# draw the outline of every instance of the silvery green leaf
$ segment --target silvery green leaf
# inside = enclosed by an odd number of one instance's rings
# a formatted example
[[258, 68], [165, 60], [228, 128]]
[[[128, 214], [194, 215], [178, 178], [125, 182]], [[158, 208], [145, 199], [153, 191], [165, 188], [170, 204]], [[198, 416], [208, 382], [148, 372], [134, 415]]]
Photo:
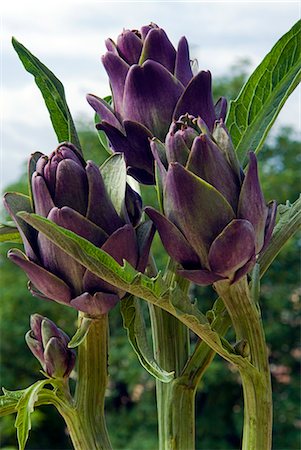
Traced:
[[115, 208], [118, 215], [122, 214], [125, 197], [127, 177], [127, 171], [123, 153], [114, 153], [105, 161], [101, 167], [101, 173], [108, 193]]
[[155, 360], [152, 352], [147, 341], [146, 328], [139, 300], [133, 296], [129, 296], [124, 299], [120, 303], [124, 326], [127, 330], [129, 342], [130, 342], [142, 365], [150, 374], [163, 383], [169, 383], [174, 377], [174, 372], [168, 372], [161, 368]]

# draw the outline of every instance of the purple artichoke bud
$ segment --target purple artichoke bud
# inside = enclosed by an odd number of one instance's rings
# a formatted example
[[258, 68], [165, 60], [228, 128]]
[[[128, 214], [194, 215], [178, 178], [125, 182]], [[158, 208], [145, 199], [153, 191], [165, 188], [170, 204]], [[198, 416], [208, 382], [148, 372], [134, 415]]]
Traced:
[[35, 212], [88, 240], [109, 254], [122, 266], [124, 258], [135, 268], [143, 272], [146, 266], [150, 247], [154, 232], [152, 227], [144, 228], [148, 231], [142, 234], [138, 230], [143, 224], [138, 225], [141, 219], [142, 207], [140, 195], [127, 186], [122, 217], [118, 215], [106, 190], [99, 168], [91, 160], [86, 164], [72, 144], [64, 143], [48, 158], [44, 155], [33, 155], [30, 164], [34, 210], [33, 211], [29, 197], [13, 193], [6, 193], [4, 200], [5, 206], [16, 223], [24, 241], [26, 255], [16, 249], [9, 251], [8, 257], [25, 271], [30, 281], [30, 288], [33, 295], [52, 300], [75, 308], [93, 317], [106, 313], [126, 294], [97, 277], [47, 239], [42, 233], [38, 233], [16, 215], [20, 211]]
[[211, 90], [211, 72], [200, 72], [194, 78], [192, 72], [187, 41], [184, 36], [180, 40], [176, 51], [165, 32], [154, 23], [137, 31], [124, 30], [117, 40], [117, 45], [110, 39], [106, 41], [107, 52], [102, 59], [103, 64], [109, 76], [113, 99], [113, 107], [109, 106], [105, 101], [93, 95], [88, 95], [87, 99], [102, 121], [96, 127], [105, 132], [114, 151], [123, 152], [131, 175], [144, 184], [154, 184], [154, 167], [152, 153], [150, 147], [149, 138], [156, 137], [164, 141], [172, 120], [177, 119], [182, 115], [187, 113], [202, 117], [208, 127], [212, 131], [216, 119], [224, 118], [226, 113], [226, 102], [223, 98], [214, 107]]
[[185, 117], [180, 117], [178, 121], [174, 121], [171, 126], [165, 140], [167, 162], [178, 162], [185, 166], [189, 156], [190, 150], [194, 140], [199, 134], [197, 130], [193, 126], [189, 126]]
[[34, 355], [38, 359], [42, 366], [44, 371], [52, 378], [65, 378], [69, 376], [75, 365], [75, 354], [74, 350], [68, 348], [69, 337], [50, 320], [49, 319], [38, 314], [33, 314], [30, 319], [31, 330], [27, 332], [25, 339], [27, 344]]
[[147, 213], [156, 226], [166, 251], [180, 266], [178, 272], [184, 277], [200, 285], [206, 285], [227, 278], [232, 283], [236, 282], [252, 268], [256, 261], [256, 257], [268, 243], [275, 223], [276, 202], [266, 205], [259, 183], [255, 153], [250, 153], [249, 167], [242, 181], [227, 156], [226, 148], [222, 150], [206, 133], [195, 138], [185, 167], [177, 162], [170, 163], [167, 172], [162, 178], [164, 183], [164, 215], [151, 208], [146, 208]]

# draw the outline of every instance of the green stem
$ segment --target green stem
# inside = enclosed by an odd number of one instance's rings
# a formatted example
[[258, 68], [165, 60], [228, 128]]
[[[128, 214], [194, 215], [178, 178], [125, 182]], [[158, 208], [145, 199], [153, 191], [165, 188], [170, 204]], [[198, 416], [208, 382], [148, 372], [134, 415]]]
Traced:
[[[154, 350], [155, 357], [159, 364], [166, 370], [175, 372], [175, 379], [180, 376], [189, 356], [189, 333], [188, 328], [184, 325], [175, 317], [155, 305], [149, 304], [150, 315]], [[167, 384], [156, 380], [157, 405], [158, 417], [159, 450], [163, 450], [176, 449], [181, 450], [185, 448], [190, 450], [194, 448], [194, 440], [187, 442], [181, 447], [177, 447], [177, 435], [186, 435], [186, 429], [180, 419], [182, 411], [178, 402], [170, 401], [174, 396], [173, 390], [174, 382]], [[194, 428], [194, 402], [189, 401], [181, 403], [186, 405], [188, 409], [184, 412], [188, 422], [191, 421], [190, 428]], [[169, 286], [175, 279], [174, 269], [170, 261], [166, 269], [165, 279]], [[185, 282], [184, 290], [188, 291], [189, 283]], [[152, 265], [152, 275], [155, 275], [155, 269]]]
[[167, 437], [166, 448], [173, 450], [193, 450], [195, 447], [195, 397], [196, 389], [186, 383], [187, 382], [182, 383], [182, 377], [180, 377], [171, 383], [169, 391], [168, 406], [165, 410], [169, 413], [166, 418], [167, 424], [167, 430], [169, 430]]
[[[108, 377], [107, 367], [108, 327], [108, 320], [107, 313], [98, 318], [93, 320], [86, 337], [79, 347], [78, 356], [78, 379], [75, 398], [75, 410], [77, 414], [77, 422], [73, 427], [72, 423], [67, 424], [71, 437], [77, 450], [106, 450], [111, 448], [105, 422], [104, 411], [104, 403]], [[82, 444], [78, 447], [76, 443], [78, 435], [85, 439], [88, 446]], [[81, 431], [76, 430], [78, 426], [81, 426]]]
[[256, 305], [251, 297], [246, 276], [241, 281], [231, 286], [226, 282], [219, 282], [215, 284], [216, 289], [223, 299], [232, 321], [236, 334], [237, 338], [242, 344], [247, 343], [249, 347], [250, 359], [252, 364], [258, 370], [251, 370], [247, 367], [240, 367], [244, 394], [245, 408], [245, 416], [243, 434], [243, 450], [255, 449], [266, 450], [271, 450], [272, 420], [272, 393], [267, 350], [262, 322], [258, 305]]
[[[196, 390], [204, 374], [217, 353], [203, 341], [200, 339], [197, 344], [181, 375], [187, 379], [186, 384]], [[231, 320], [227, 311], [221, 299], [218, 297], [211, 312], [212, 312], [214, 317], [211, 324], [212, 329], [216, 331], [220, 336], [224, 336], [231, 324]]]

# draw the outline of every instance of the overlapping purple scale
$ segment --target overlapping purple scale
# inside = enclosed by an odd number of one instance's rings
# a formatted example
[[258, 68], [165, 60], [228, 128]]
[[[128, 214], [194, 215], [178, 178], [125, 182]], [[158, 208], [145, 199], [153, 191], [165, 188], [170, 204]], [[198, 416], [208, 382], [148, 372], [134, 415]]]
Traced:
[[127, 224], [122, 227], [114, 232], [106, 241], [102, 246], [101, 249], [110, 255], [121, 265], [123, 265], [123, 259], [127, 260], [133, 267], [137, 267], [138, 257], [138, 250], [136, 237], [134, 228], [130, 225]]
[[100, 317], [98, 316], [104, 314], [109, 311], [118, 303], [119, 299], [118, 295], [109, 293], [102, 292], [98, 292], [92, 295], [86, 292], [75, 298], [71, 300], [71, 304], [74, 308], [87, 314], [92, 317]]
[[[68, 283], [78, 295], [82, 291], [82, 279], [85, 269], [77, 262], [54, 244], [47, 239], [43, 234], [39, 233], [38, 238], [42, 262], [44, 267], [58, 276]], [[62, 209], [54, 208], [50, 211], [48, 218], [57, 224], [76, 233], [82, 237], [92, 242], [94, 245], [101, 246], [107, 237], [106, 233], [86, 218], [75, 211], [67, 207], [63, 207]]]
[[119, 56], [111, 52], [107, 52], [102, 58], [102, 62], [109, 77], [111, 87], [113, 96], [114, 110], [118, 117], [122, 117], [123, 113], [123, 98], [124, 92], [125, 82], [129, 69], [129, 65]]
[[150, 25], [142, 26], [140, 30], [143, 42], [145, 40], [148, 34], [152, 29], [156, 29], [159, 28], [156, 24], [152, 23]]
[[129, 173], [130, 174], [140, 181], [146, 184], [153, 184], [154, 180], [153, 171], [153, 161], [149, 141], [152, 135], [146, 127], [138, 123], [130, 121], [125, 121], [124, 125], [127, 135], [122, 134], [119, 130], [108, 123], [104, 121], [97, 125], [97, 129], [101, 130], [105, 132], [114, 150], [120, 152], [124, 153]]
[[141, 66], [134, 65], [129, 70], [124, 91], [124, 118], [133, 121], [143, 124], [159, 139], [164, 140], [170, 124], [175, 106], [184, 89], [182, 84], [166, 69], [156, 61], [148, 60]]
[[246, 219], [253, 225], [255, 233], [256, 255], [260, 252], [264, 244], [265, 230], [268, 213], [268, 209], [266, 205], [260, 185], [258, 174], [256, 157], [254, 153], [250, 151], [249, 156], [249, 163], [246, 175], [243, 182], [239, 199], [238, 212], [238, 218]]
[[208, 257], [210, 267], [214, 272], [226, 277], [231, 278], [237, 270], [243, 267], [255, 254], [255, 235], [253, 227], [247, 220], [238, 220], [234, 219], [225, 228], [216, 238], [211, 245]]
[[[169, 132], [166, 137], [165, 143], [166, 149], [166, 155], [168, 162], [177, 162], [184, 166], [185, 166], [189, 156], [190, 151], [190, 147], [186, 143], [186, 137], [187, 133], [187, 129], [185, 130], [178, 130], [175, 132]], [[196, 136], [196, 132], [194, 136]]]
[[123, 213], [126, 222], [132, 224], [135, 228], [139, 224], [142, 214], [142, 198], [127, 182], [126, 187], [125, 200], [124, 204]]
[[35, 338], [39, 341], [42, 342], [42, 337], [41, 328], [42, 322], [44, 319], [45, 318], [41, 315], [36, 313], [37, 314], [32, 314], [30, 317], [30, 327], [33, 333]]
[[183, 266], [189, 268], [196, 267], [200, 265], [200, 261], [196, 253], [188, 242], [185, 237], [179, 229], [169, 220], [163, 215], [150, 206], [144, 209], [146, 213], [154, 223], [159, 233], [162, 242], [167, 252], [174, 260], [178, 262]]
[[142, 49], [142, 41], [136, 33], [132, 31], [128, 30], [124, 30], [117, 38], [117, 45], [118, 51], [120, 55], [129, 65], [138, 64], [140, 56]]
[[42, 175], [44, 174], [44, 168], [48, 161], [49, 160], [47, 156], [42, 154], [38, 160], [37, 161], [35, 165], [35, 170], [33, 170], [33, 172], [35, 171], [39, 174]]
[[125, 154], [126, 160], [128, 165], [137, 167], [142, 168], [151, 174], [153, 173], [153, 160], [151, 151], [150, 146], [150, 140], [152, 136], [151, 132], [147, 128], [141, 124], [130, 120], [125, 120], [123, 123], [127, 138], [129, 147], [129, 150]]
[[33, 199], [35, 212], [43, 217], [47, 217], [51, 209], [55, 206], [52, 198], [50, 194], [47, 186], [43, 177], [36, 172], [34, 172], [32, 178], [31, 182]]
[[100, 118], [101, 120], [105, 121], [114, 127], [121, 131], [122, 131], [122, 126], [119, 121], [116, 117], [114, 112], [110, 105], [102, 99], [97, 97], [97, 96], [90, 94], [88, 94], [86, 98], [91, 107], [93, 108]]
[[58, 163], [56, 171], [56, 178], [54, 200], [55, 206], [60, 207], [67, 206], [75, 210], [84, 215], [86, 214], [88, 195], [88, 184], [85, 171], [83, 167], [70, 159], [64, 159]]
[[115, 53], [113, 54], [118, 54], [117, 48], [115, 42], [110, 38], [109, 38], [105, 40], [105, 45], [108, 51]]
[[37, 163], [37, 172], [42, 174], [51, 195], [55, 198], [56, 185], [57, 181], [57, 170], [60, 163], [65, 160], [72, 161], [74, 167], [78, 167], [79, 170], [84, 167], [84, 161], [74, 145], [70, 143], [61, 143], [58, 147], [50, 156], [49, 158], [46, 157], [47, 161], [45, 165], [45, 159], [42, 157]]
[[165, 185], [164, 207], [166, 215], [182, 232], [190, 244], [201, 260], [202, 266], [207, 268], [207, 254], [212, 243], [215, 238], [234, 217], [234, 213], [230, 205], [220, 193], [213, 187], [177, 163], [170, 163]]
[[62, 378], [69, 375], [73, 367], [70, 367], [69, 356], [69, 352], [71, 352], [62, 342], [61, 340], [56, 337], [52, 337], [48, 342], [44, 350], [44, 369], [49, 376], [57, 378]]
[[33, 212], [31, 202], [29, 197], [19, 193], [6, 193], [3, 198], [3, 202], [6, 209], [14, 221], [22, 238], [26, 254], [31, 260], [36, 261], [38, 260], [38, 250], [36, 242], [37, 231], [29, 225], [16, 214], [21, 211], [25, 211], [31, 213]]
[[201, 135], [194, 140], [186, 167], [192, 172], [216, 188], [226, 199], [232, 207], [235, 212], [237, 208], [240, 187], [240, 183], [224, 155], [217, 145], [206, 135]]
[[161, 147], [164, 145], [155, 138], [154, 137], [150, 143], [150, 145], [151, 149], [154, 160], [156, 162], [157, 168], [159, 172], [162, 183], [164, 185], [165, 183], [167, 172], [165, 165], [167, 165], [167, 161], [165, 161], [166, 155], [162, 154]]
[[219, 99], [214, 106], [216, 119], [218, 120], [222, 119], [224, 121], [226, 117], [227, 111], [227, 99], [224, 97], [220, 97]]
[[230, 284], [234, 284], [235, 283], [244, 276], [251, 271], [254, 266], [256, 262], [256, 255], [254, 254], [250, 259], [244, 266], [237, 270], [233, 279]]
[[212, 95], [211, 80], [211, 73], [208, 71], [201, 71], [190, 81], [182, 95], [178, 101], [173, 114], [173, 117], [176, 121], [182, 115], [188, 113], [193, 116], [196, 117], [200, 116], [205, 122], [210, 130], [213, 131], [214, 123], [216, 119]]
[[179, 42], [178, 45], [175, 64], [175, 69], [174, 74], [177, 79], [186, 87], [192, 78], [193, 76], [190, 59], [188, 43], [186, 38], [182, 37]]
[[174, 73], [176, 57], [176, 51], [169, 39], [164, 30], [160, 28], [152, 28], [148, 33], [144, 41], [139, 63], [141, 64], [148, 60], [156, 61], [166, 68], [169, 72]]
[[25, 340], [30, 350], [33, 354], [39, 361], [43, 366], [44, 362], [44, 350], [40, 340], [36, 339], [36, 338], [31, 330], [27, 332], [25, 336]]
[[136, 269], [140, 272], [144, 272], [147, 265], [148, 264], [150, 249], [153, 239], [155, 232], [155, 227], [151, 221], [145, 221], [136, 228], [136, 234], [138, 249], [138, 261]]
[[262, 251], [266, 248], [270, 241], [274, 228], [276, 220], [277, 212], [277, 202], [274, 200], [268, 203], [268, 214], [266, 222], [265, 229], [264, 244], [261, 250]]
[[183, 277], [196, 284], [205, 286], [213, 283], [220, 280], [225, 279], [222, 276], [211, 271], [205, 269], [201, 269], [191, 270], [179, 269], [181, 270], [177, 270], [177, 273]]
[[15, 249], [8, 252], [8, 257], [23, 270], [25, 271], [27, 275], [30, 280], [38, 290], [44, 294], [48, 299], [54, 300], [60, 303], [68, 305], [71, 299], [71, 291], [68, 285], [61, 279], [51, 272], [48, 271], [42, 267], [31, 261], [27, 259], [21, 251]]

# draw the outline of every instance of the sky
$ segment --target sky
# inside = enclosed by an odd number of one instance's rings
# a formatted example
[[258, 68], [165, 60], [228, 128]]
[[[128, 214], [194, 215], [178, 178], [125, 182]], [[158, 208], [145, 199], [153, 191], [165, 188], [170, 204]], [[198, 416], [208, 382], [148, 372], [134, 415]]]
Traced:
[[[238, 59], [248, 57], [251, 62], [250, 70], [254, 70], [275, 43], [300, 17], [300, 2], [296, 1], [250, 1], [127, 1], [57, 0], [29, 1], [1, 0], [1, 105], [1, 188], [17, 180], [30, 153], [38, 151], [48, 154], [57, 147], [57, 142], [43, 99], [31, 75], [26, 72], [11, 45], [11, 37], [14, 36], [47, 66], [64, 84], [68, 104], [75, 121], [84, 121], [92, 125], [94, 113], [84, 97], [89, 93], [104, 96], [109, 94], [108, 80], [99, 58], [105, 51], [104, 40], [109, 37], [115, 40], [123, 28], [136, 29], [153, 21], [164, 29], [175, 46], [182, 35], [186, 36], [190, 45], [191, 56], [198, 59], [200, 69], [209, 69], [214, 77], [228, 74], [231, 67]], [[276, 121], [276, 129], [284, 125], [289, 125], [300, 131], [300, 89], [291, 95]]]

